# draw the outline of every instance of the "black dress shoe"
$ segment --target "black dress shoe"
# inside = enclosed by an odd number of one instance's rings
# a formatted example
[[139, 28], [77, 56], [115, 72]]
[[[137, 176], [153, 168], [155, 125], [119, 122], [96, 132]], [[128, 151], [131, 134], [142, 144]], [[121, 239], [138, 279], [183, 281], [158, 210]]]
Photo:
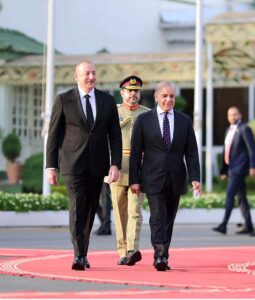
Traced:
[[91, 267], [89, 262], [87, 258], [87, 257], [84, 258], [85, 262], [85, 266], [86, 268], [90, 268]]
[[127, 257], [121, 257], [117, 263], [119, 265], [127, 265], [128, 260]]
[[250, 234], [254, 232], [254, 229], [252, 228], [244, 228], [241, 230], [236, 232], [236, 234]]
[[128, 255], [127, 259], [128, 259], [127, 265], [130, 266], [136, 265], [134, 264], [142, 259], [142, 257], [141, 253], [138, 249], [137, 251], [128, 251]]
[[225, 234], [226, 234], [227, 230], [226, 226], [224, 225], [220, 225], [211, 229], [213, 230], [220, 233]]
[[111, 235], [112, 234], [111, 229], [111, 228], [100, 227], [98, 231], [97, 230], [96, 235], [100, 236], [107, 235]]
[[[169, 264], [168, 265], [168, 260], [167, 263], [166, 270], [171, 270], [171, 268]], [[153, 264], [154, 268], [157, 260], [158, 259], [154, 259]]]
[[72, 269], [75, 270], [85, 270], [86, 266], [85, 265], [85, 258], [83, 257], [75, 257], [75, 258], [72, 265]]
[[154, 265], [158, 272], [159, 271], [165, 271], [167, 270], [168, 262], [167, 264], [167, 259], [164, 257], [160, 257], [156, 259]]

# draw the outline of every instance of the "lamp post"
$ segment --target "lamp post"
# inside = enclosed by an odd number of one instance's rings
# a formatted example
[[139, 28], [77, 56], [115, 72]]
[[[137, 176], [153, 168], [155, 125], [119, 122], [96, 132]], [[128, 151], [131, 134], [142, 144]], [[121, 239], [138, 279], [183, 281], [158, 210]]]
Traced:
[[203, 95], [203, 23], [202, 18], [203, 4], [203, 0], [196, 0], [196, 18], [195, 51], [195, 86], [194, 109], [194, 128], [197, 141], [200, 161], [200, 166], [202, 161], [202, 123], [203, 101], [202, 97]]
[[43, 195], [50, 195], [50, 185], [47, 179], [47, 170], [45, 169], [46, 163], [46, 146], [48, 135], [49, 124], [50, 116], [53, 104], [54, 84], [54, 0], [48, 0], [48, 8], [47, 43], [47, 55], [46, 78], [46, 86], [45, 107], [45, 111], [42, 116], [44, 120], [43, 134], [44, 140], [44, 153], [43, 176]]

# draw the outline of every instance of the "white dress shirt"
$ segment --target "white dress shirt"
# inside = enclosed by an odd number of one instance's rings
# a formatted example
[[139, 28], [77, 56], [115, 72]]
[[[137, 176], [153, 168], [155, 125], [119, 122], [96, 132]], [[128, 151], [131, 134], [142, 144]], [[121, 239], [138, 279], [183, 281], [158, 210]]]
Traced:
[[79, 93], [82, 106], [85, 115], [87, 118], [86, 111], [86, 101], [85, 95], [89, 94], [88, 95], [90, 96], [89, 99], [92, 109], [93, 116], [94, 118], [94, 122], [96, 119], [96, 107], [95, 94], [95, 90], [93, 89], [88, 93], [86, 93], [78, 86]]
[[227, 145], [231, 145], [232, 143], [233, 138], [235, 133], [236, 133], [238, 125], [238, 123], [236, 124], [230, 125], [230, 127], [227, 134], [224, 142], [225, 146]]
[[[170, 129], [170, 133], [171, 143], [173, 139], [174, 129], [174, 111], [172, 108], [168, 113], [167, 117], [168, 117]], [[159, 105], [157, 105], [157, 114], [159, 122], [161, 132], [162, 138], [163, 136], [163, 121], [165, 114], [165, 112], [161, 109]]]

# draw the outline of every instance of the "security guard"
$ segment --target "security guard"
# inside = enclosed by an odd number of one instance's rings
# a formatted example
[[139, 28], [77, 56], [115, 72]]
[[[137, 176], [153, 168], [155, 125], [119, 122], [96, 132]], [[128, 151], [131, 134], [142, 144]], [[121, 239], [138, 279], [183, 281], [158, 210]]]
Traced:
[[142, 222], [142, 207], [144, 200], [144, 194], [137, 195], [132, 193], [129, 187], [129, 170], [130, 144], [131, 136], [134, 123], [138, 115], [149, 110], [149, 108], [139, 105], [140, 95], [140, 90], [143, 84], [142, 80], [139, 77], [132, 75], [121, 81], [120, 86], [120, 92], [123, 99], [123, 103], [117, 105], [122, 135], [123, 149], [122, 167], [120, 177], [118, 181], [110, 185], [111, 190], [113, 211], [115, 221], [115, 225], [117, 242], [117, 248], [120, 258], [117, 265], [127, 265], [131, 266], [142, 259], [141, 253], [138, 249]]

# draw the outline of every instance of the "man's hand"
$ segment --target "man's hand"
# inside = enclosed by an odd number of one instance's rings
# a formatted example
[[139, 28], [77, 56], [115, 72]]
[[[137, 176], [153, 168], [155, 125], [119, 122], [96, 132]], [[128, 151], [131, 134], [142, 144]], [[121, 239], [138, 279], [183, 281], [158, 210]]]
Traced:
[[47, 169], [47, 177], [50, 184], [55, 186], [58, 185], [58, 181], [57, 170], [55, 169]]
[[255, 168], [250, 168], [249, 173], [251, 177], [255, 177]]
[[220, 175], [220, 179], [223, 180], [225, 180], [229, 177], [225, 174], [221, 174], [223, 175]]
[[196, 181], [192, 181], [192, 191], [195, 191], [196, 195], [196, 196], [200, 196], [201, 194], [201, 186], [200, 182]]
[[116, 182], [119, 178], [120, 172], [117, 166], [113, 165], [110, 168], [108, 176], [109, 178], [109, 184], [113, 183], [111, 182]]
[[141, 192], [140, 186], [141, 188], [140, 184], [132, 184], [130, 187], [132, 193], [135, 194], [139, 195]]

